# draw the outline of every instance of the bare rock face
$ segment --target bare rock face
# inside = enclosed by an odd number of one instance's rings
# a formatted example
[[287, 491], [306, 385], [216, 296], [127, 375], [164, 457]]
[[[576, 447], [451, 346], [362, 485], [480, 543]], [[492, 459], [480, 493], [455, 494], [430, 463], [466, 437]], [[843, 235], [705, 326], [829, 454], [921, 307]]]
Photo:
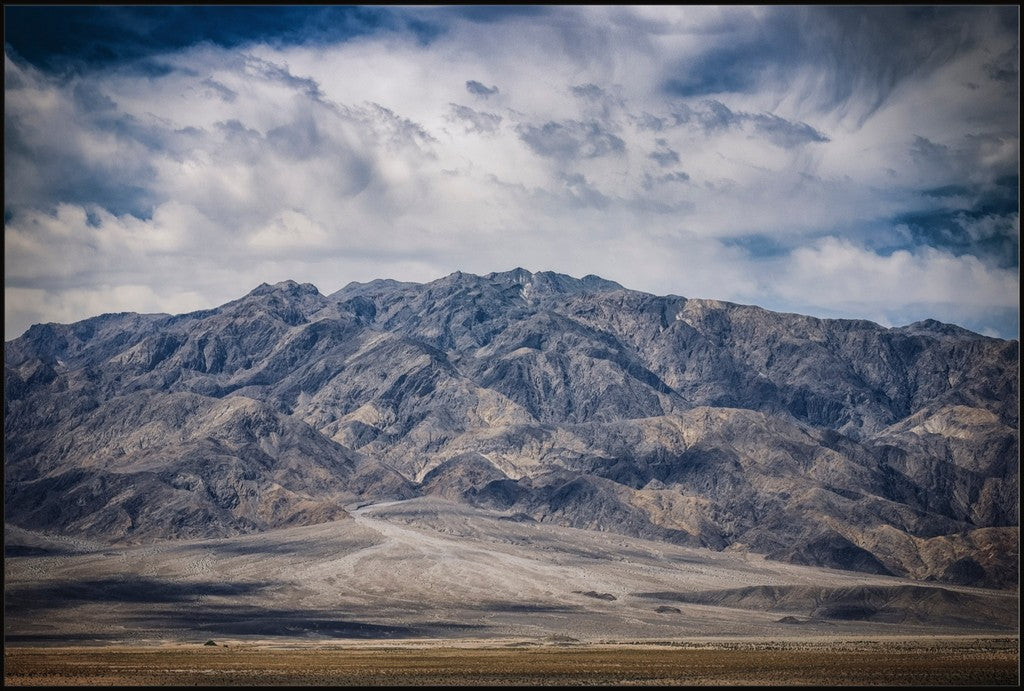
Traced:
[[350, 285], [327, 297], [310, 284], [265, 284], [223, 307], [182, 315], [107, 314], [70, 325], [39, 324], [5, 346], [5, 519], [8, 525], [109, 541], [229, 535], [336, 519], [348, 502], [434, 494], [535, 520], [720, 549], [749, 550], [791, 562], [983, 586], [1016, 585], [1019, 542], [1019, 342], [985, 337], [932, 320], [890, 330], [866, 321], [826, 320], [716, 301], [644, 294], [605, 280], [517, 270], [481, 276], [459, 273], [423, 285], [383, 280]]

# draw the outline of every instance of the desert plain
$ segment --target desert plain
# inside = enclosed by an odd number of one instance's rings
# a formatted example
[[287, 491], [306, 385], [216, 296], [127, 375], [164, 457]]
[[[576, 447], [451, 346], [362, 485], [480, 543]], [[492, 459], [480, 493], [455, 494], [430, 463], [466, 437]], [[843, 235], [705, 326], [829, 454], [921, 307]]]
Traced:
[[5, 684], [176, 684], [415, 684], [848, 684], [941, 685], [1016, 684], [1019, 679], [1019, 592], [957, 586], [775, 562], [746, 552], [699, 549], [540, 522], [519, 515], [483, 510], [432, 497], [348, 507], [347, 519], [238, 537], [114, 546], [43, 535], [8, 527], [5, 537]]

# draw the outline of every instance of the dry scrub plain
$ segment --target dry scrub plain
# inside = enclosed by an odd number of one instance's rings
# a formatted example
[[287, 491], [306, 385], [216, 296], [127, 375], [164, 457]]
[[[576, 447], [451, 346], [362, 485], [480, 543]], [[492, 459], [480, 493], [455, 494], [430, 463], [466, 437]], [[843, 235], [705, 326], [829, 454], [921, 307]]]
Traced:
[[737, 642], [625, 645], [535, 646], [510, 642], [501, 647], [269, 647], [252, 645], [72, 648], [9, 648], [5, 653], [5, 685], [573, 685], [584, 684], [713, 685], [1015, 685], [1018, 681], [1018, 640], [1009, 638], [924, 640], [867, 640], [851, 642]]
[[1016, 684], [1019, 655], [1018, 593], [961, 587], [778, 563], [740, 552], [716, 552], [563, 527], [472, 509], [433, 497], [351, 508], [352, 516], [340, 521], [225, 539], [165, 542], [131, 547], [88, 544], [15, 530], [5, 531], [5, 682], [9, 684], [765, 684]]

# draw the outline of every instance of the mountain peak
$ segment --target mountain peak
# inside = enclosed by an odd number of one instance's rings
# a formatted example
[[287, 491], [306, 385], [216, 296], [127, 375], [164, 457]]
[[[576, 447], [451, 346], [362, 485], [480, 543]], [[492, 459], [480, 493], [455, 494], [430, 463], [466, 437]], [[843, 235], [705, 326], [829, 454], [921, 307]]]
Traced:
[[418, 286], [420, 284], [412, 282], [404, 282], [393, 279], [374, 279], [367, 282], [352, 281], [328, 297], [333, 300], [346, 300], [363, 295]]
[[940, 336], [961, 337], [966, 335], [973, 336], [978, 336], [972, 332], [957, 325], [946, 323], [930, 318], [915, 322], [900, 328], [900, 330], [907, 333], [931, 335], [932, 336]]
[[566, 294], [597, 291], [619, 290], [624, 289], [620, 284], [589, 274], [582, 279], [551, 271], [532, 272], [520, 267], [504, 272], [494, 272], [482, 277], [487, 280], [505, 284], [518, 284], [524, 287], [524, 292], [552, 294]]
[[483, 277], [493, 281], [516, 283], [525, 284], [531, 281], [535, 277], [533, 273], [521, 267], [517, 267], [509, 271], [501, 272], [493, 272]]
[[722, 549], [745, 549], [795, 563], [870, 570], [970, 584], [1014, 585], [1018, 572], [1013, 547], [1019, 540], [1019, 342], [984, 338], [927, 321], [893, 332], [867, 322], [826, 320], [722, 302], [643, 294], [590, 274], [582, 278], [521, 268], [481, 276], [459, 272], [426, 284], [379, 281], [349, 285], [330, 299], [296, 281], [260, 285], [247, 296], [216, 308], [174, 317], [116, 315], [72, 325], [41, 325], [5, 347], [5, 520], [9, 525], [115, 540], [224, 535], [334, 519], [345, 503], [434, 494], [543, 521]]
[[315, 295], [321, 295], [316, 286], [310, 283], [299, 283], [293, 280], [289, 279], [274, 284], [262, 283], [250, 292], [248, 296], [256, 296], [267, 295], [275, 293], [284, 293], [292, 296]]

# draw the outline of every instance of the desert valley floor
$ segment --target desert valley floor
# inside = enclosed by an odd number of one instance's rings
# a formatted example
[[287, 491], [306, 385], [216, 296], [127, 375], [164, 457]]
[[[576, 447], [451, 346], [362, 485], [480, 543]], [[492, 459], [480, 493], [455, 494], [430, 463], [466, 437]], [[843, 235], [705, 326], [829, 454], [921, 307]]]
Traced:
[[[416, 655], [428, 649], [456, 651], [467, 681], [493, 680], [495, 649], [512, 661], [508, 679], [515, 680], [515, 666], [547, 650], [553, 670], [585, 670], [584, 655], [597, 655], [589, 681], [610, 683], [628, 678], [657, 683], [659, 665], [672, 665], [672, 656], [704, 649], [703, 671], [675, 681], [735, 683], [744, 668], [734, 666], [732, 678], [707, 676], [707, 669], [722, 669], [730, 650], [764, 651], [804, 651], [794, 659], [771, 658], [790, 671], [761, 682], [814, 681], [793, 671], [831, 650], [830, 665], [852, 665], [849, 679], [872, 683], [857, 666], [857, 655], [878, 660], [881, 653], [928, 651], [927, 674], [949, 673], [944, 677], [917, 676], [917, 682], [1015, 681], [1019, 646], [1018, 592], [944, 585], [786, 564], [739, 552], [716, 552], [540, 523], [519, 516], [470, 508], [435, 497], [350, 507], [350, 519], [227, 539], [163, 542], [135, 547], [116, 547], [48, 537], [9, 527], [6, 538], [5, 632], [9, 683], [72, 683], [92, 668], [84, 683], [111, 683], [110, 668], [158, 674], [117, 678], [128, 683], [160, 683], [157, 657], [136, 659], [146, 651], [170, 655], [165, 668], [184, 670], [173, 655], [207, 655], [197, 669], [231, 669], [246, 652], [267, 669], [263, 682], [282, 683], [295, 660], [276, 668], [271, 660], [289, 647], [306, 655], [340, 645], [380, 661], [379, 649], [398, 651], [391, 659], [398, 680], [455, 682], [425, 675]], [[325, 662], [325, 680], [371, 683], [356, 658], [347, 657], [343, 673]], [[99, 645], [66, 671], [83, 649], [66, 646]], [[97, 662], [116, 653], [119, 662], [108, 668]], [[546, 683], [568, 679], [553, 671]], [[610, 664], [618, 673], [601, 676]], [[646, 652], [622, 656], [629, 648]]]
[[231, 644], [212, 647], [201, 644], [165, 644], [158, 646], [48, 647], [14, 647], [5, 652], [5, 685], [275, 685], [288, 684], [365, 686], [380, 685], [700, 685], [937, 686], [1016, 685], [1018, 681], [1018, 642], [1015, 638], [943, 637], [926, 639], [882, 638], [853, 640], [736, 641], [611, 644], [534, 643], [498, 640], [486, 643], [464, 641], [428, 642], [316, 644]]

